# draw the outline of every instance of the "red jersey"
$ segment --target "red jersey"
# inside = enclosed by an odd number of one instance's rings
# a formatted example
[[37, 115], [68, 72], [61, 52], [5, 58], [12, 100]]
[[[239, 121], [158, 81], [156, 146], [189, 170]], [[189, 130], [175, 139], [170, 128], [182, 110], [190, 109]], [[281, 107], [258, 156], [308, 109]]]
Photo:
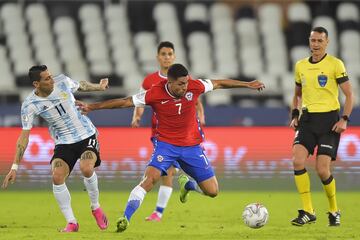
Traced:
[[162, 75], [160, 71], [156, 71], [158, 72], [155, 72], [146, 76], [143, 81], [142, 86], [143, 89], [146, 90], [150, 89], [152, 86], [157, 84], [164, 80], [167, 80], [167, 76]]
[[167, 88], [167, 81], [165, 80], [153, 86], [147, 91], [133, 96], [133, 102], [135, 106], [151, 105], [156, 119], [155, 132], [154, 137], [161, 141], [169, 143], [178, 146], [193, 146], [199, 144], [203, 141], [203, 136], [200, 124], [197, 119], [196, 108], [197, 99], [201, 94], [212, 90], [213, 86], [210, 80], [203, 79], [195, 80], [189, 79], [188, 87], [184, 96], [180, 98], [173, 97]]
[[[162, 75], [160, 71], [156, 71], [158, 72], [155, 72], [146, 76], [143, 81], [142, 85], [142, 89], [145, 90], [149, 90], [152, 86], [157, 84], [164, 80], [167, 80], [167, 77], [163, 75]], [[157, 123], [155, 116], [153, 112], [152, 117], [152, 121], [151, 125], [152, 129], [151, 137], [155, 137], [156, 121]]]

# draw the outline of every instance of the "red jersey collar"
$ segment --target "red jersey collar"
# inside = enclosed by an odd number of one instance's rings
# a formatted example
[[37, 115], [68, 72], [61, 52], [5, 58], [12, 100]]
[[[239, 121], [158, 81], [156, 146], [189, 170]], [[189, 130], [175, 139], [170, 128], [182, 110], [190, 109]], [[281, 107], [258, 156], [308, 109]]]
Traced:
[[176, 99], [176, 97], [171, 94], [168, 88], [168, 83], [165, 83], [165, 89], [169, 96], [171, 96], [171, 97]]
[[158, 76], [164, 79], [167, 79], [167, 76], [162, 75], [160, 69], [158, 72]]

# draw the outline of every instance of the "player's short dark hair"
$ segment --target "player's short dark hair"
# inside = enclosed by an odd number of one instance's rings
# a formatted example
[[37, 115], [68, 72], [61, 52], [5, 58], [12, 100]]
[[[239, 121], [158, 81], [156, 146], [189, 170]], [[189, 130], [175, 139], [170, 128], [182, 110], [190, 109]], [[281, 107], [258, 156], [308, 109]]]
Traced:
[[46, 71], [48, 69], [46, 65], [34, 65], [36, 66], [32, 66], [29, 70], [29, 71], [28, 75], [31, 82], [35, 81], [39, 81], [41, 78], [40, 74], [42, 73], [40, 72]]
[[320, 33], [325, 33], [326, 37], [328, 37], [328, 33], [327, 29], [323, 28], [325, 27], [317, 26], [319, 27], [315, 27], [310, 31], [314, 32], [312, 31]]
[[181, 64], [172, 64], [168, 70], [168, 71], [167, 75], [168, 79], [176, 80], [181, 77], [185, 77], [188, 76], [188, 70]]
[[174, 44], [172, 42], [166, 41], [162, 41], [164, 42], [160, 42], [157, 49], [157, 53], [159, 53], [161, 49], [165, 47], [166, 48], [170, 48], [175, 52]]

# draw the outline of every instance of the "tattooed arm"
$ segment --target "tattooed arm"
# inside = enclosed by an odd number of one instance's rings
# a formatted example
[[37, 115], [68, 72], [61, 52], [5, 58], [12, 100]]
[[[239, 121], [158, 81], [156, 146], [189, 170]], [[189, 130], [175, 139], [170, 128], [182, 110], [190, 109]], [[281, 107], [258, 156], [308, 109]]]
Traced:
[[83, 81], [85, 80], [79, 82], [80, 86], [79, 85], [78, 91], [84, 92], [99, 91], [105, 91], [108, 87], [108, 78], [104, 78], [103, 80], [102, 78], [98, 84], [91, 83], [87, 81]]
[[9, 182], [14, 183], [14, 182], [16, 178], [16, 173], [18, 166], [20, 162], [23, 157], [25, 151], [27, 147], [29, 139], [30, 130], [22, 130], [22, 131], [17, 141], [16, 148], [16, 152], [13, 164], [9, 172], [5, 178], [1, 187], [5, 189], [8, 185]]
[[16, 151], [15, 158], [13, 163], [15, 164], [19, 164], [23, 156], [28, 144], [30, 132], [30, 130], [22, 130], [22, 131], [17, 141], [16, 147]]

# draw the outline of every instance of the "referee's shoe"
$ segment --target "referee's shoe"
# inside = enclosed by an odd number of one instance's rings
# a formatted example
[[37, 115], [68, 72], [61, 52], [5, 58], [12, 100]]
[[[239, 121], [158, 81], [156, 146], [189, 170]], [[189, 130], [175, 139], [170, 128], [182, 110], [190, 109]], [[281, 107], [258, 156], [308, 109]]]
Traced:
[[291, 223], [292, 225], [297, 226], [302, 226], [306, 224], [316, 223], [316, 218], [315, 214], [311, 214], [303, 210], [298, 210], [298, 217], [292, 220]]

